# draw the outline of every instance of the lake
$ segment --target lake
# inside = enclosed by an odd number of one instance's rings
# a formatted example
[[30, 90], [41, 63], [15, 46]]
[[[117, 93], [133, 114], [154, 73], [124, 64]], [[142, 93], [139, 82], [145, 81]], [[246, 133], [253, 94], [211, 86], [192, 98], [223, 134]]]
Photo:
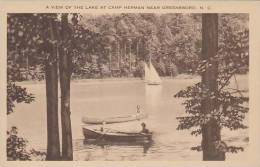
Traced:
[[[184, 114], [184, 108], [181, 104], [183, 99], [177, 99], [173, 97], [175, 93], [182, 89], [199, 81], [200, 78], [193, 79], [164, 79], [161, 86], [146, 86], [142, 80], [91, 80], [73, 81], [71, 85], [71, 115], [73, 139], [74, 156], [74, 160], [112, 160], [125, 161], [123, 160], [137, 161], [162, 160], [202, 160], [202, 153], [190, 150], [191, 147], [200, 145], [201, 137], [190, 136], [190, 131], [185, 130], [183, 131], [176, 130], [178, 123], [176, 117]], [[115, 116], [135, 114], [137, 105], [141, 105], [141, 110], [149, 114], [149, 117], [143, 121], [147, 124], [147, 128], [153, 132], [153, 143], [150, 145], [120, 145], [112, 144], [106, 145], [84, 144], [84, 138], [82, 132], [82, 124], [81, 120], [82, 116], [97, 117]], [[47, 137], [45, 87], [45, 83], [19, 83], [27, 88], [31, 93], [35, 94], [35, 102], [28, 104], [18, 104], [15, 109], [15, 112], [7, 116], [8, 122], [8, 129], [12, 126], [18, 126], [19, 134], [29, 141], [29, 146], [36, 149], [46, 151]], [[248, 130], [231, 131], [224, 129], [222, 131], [222, 139], [231, 145], [243, 146], [246, 150], [237, 154], [227, 154], [227, 160], [245, 160], [248, 156], [247, 152], [248, 146]], [[141, 120], [124, 125], [115, 125], [114, 128], [129, 129], [141, 129]], [[239, 89], [248, 89], [247, 76], [238, 76]]]

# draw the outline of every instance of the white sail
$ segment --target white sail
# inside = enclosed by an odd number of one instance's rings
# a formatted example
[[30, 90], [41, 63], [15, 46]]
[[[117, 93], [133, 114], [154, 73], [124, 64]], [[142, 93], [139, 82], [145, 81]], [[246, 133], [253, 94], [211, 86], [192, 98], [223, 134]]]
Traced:
[[149, 84], [161, 84], [161, 79], [158, 74], [153, 65], [152, 64], [151, 62], [150, 65], [150, 77]]
[[145, 82], [150, 85], [159, 85], [161, 84], [161, 80], [157, 72], [151, 62], [150, 60], [150, 69], [146, 63], [145, 64]]

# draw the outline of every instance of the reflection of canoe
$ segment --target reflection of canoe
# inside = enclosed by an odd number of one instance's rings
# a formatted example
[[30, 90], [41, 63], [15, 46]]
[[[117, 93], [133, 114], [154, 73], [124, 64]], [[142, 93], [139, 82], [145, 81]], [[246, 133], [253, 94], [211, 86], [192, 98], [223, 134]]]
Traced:
[[153, 145], [153, 141], [152, 140], [146, 141], [148, 140], [134, 142], [124, 141], [119, 141], [121, 142], [115, 141], [117, 142], [103, 140], [89, 139], [85, 139], [83, 143], [85, 144], [83, 145], [94, 145], [102, 147], [100, 148], [105, 148], [105, 146], [128, 146], [126, 147], [131, 146], [138, 146], [143, 148], [143, 153], [147, 153], [147, 152], [152, 145]]
[[144, 113], [139, 113], [141, 114], [137, 114], [125, 116], [114, 117], [106, 118], [101, 119], [97, 118], [84, 117], [82, 118], [82, 122], [86, 124], [102, 124], [104, 122], [107, 124], [116, 123], [132, 121], [134, 121], [146, 118], [148, 117], [148, 115]]
[[103, 133], [101, 130], [93, 129], [83, 127], [83, 133], [85, 137], [85, 139], [89, 140], [90, 139], [101, 140], [117, 142], [141, 142], [150, 141], [152, 137], [152, 133], [145, 134], [143, 133], [124, 132], [122, 132], [108, 129], [104, 129]]

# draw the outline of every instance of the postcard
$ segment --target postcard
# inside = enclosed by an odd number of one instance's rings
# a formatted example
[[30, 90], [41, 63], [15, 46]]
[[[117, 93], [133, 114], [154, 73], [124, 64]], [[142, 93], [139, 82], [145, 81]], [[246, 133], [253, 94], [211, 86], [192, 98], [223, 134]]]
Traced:
[[260, 12], [260, 1], [114, 1], [104, 1], [1, 1], [0, 18], [0, 31], [2, 41], [0, 45], [1, 116], [0, 161], [1, 166], [109, 166], [195, 166], [258, 166], [260, 151], [259, 120], [260, 78], [259, 74]]

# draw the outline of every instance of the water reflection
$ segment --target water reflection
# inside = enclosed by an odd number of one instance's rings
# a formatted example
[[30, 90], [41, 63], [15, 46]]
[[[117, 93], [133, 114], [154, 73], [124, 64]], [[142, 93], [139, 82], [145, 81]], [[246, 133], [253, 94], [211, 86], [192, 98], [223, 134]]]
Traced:
[[92, 147], [98, 147], [105, 151], [108, 151], [108, 149], [110, 146], [117, 147], [138, 147], [143, 148], [143, 151], [144, 155], [148, 152], [149, 148], [154, 144], [154, 141], [143, 141], [137, 142], [139, 141], [133, 142], [115, 142], [103, 140], [94, 140], [86, 139], [82, 141], [85, 146]]
[[[71, 114], [73, 138], [73, 148], [74, 160], [86, 160], [101, 161], [105, 160], [112, 161], [124, 161], [171, 160], [201, 160], [201, 152], [191, 151], [190, 148], [201, 143], [201, 137], [191, 136], [189, 131], [177, 131], [176, 128], [178, 124], [176, 117], [181, 116], [184, 112], [184, 108], [182, 104], [182, 99], [172, 98], [178, 91], [199, 81], [190, 79], [182, 80], [175, 80], [164, 80], [161, 86], [157, 85], [153, 86], [144, 85], [143, 81], [114, 82], [90, 83], [86, 82], [78, 83], [72, 83], [71, 88], [71, 106], [72, 110]], [[128, 115], [136, 113], [136, 105], [140, 105], [140, 110], [149, 114], [148, 119], [135, 122], [130, 122], [124, 125], [113, 125], [113, 127], [105, 127], [122, 131], [132, 131], [141, 130], [141, 123], [145, 122], [149, 130], [153, 132], [153, 137], [154, 143], [142, 144], [122, 143], [89, 143], [83, 144], [84, 138], [82, 131], [81, 117], [85, 116], [99, 118], [106, 117]], [[38, 150], [45, 150], [47, 145], [46, 116], [46, 104], [45, 99], [44, 84], [41, 85], [34, 84], [25, 86], [34, 94], [37, 99], [34, 103], [29, 104], [21, 104], [16, 106], [16, 112], [8, 117], [8, 127], [16, 125], [20, 129], [22, 134], [28, 139], [30, 146]], [[228, 140], [229, 143], [245, 147], [248, 145], [248, 140], [241, 140], [248, 137], [248, 129], [233, 132], [223, 130], [223, 140]], [[246, 151], [236, 154], [244, 158], [247, 154]], [[29, 121], [33, 117], [36, 121]]]
[[162, 86], [160, 85], [145, 85], [145, 95], [146, 105], [149, 106], [154, 106], [159, 102], [161, 98]]

